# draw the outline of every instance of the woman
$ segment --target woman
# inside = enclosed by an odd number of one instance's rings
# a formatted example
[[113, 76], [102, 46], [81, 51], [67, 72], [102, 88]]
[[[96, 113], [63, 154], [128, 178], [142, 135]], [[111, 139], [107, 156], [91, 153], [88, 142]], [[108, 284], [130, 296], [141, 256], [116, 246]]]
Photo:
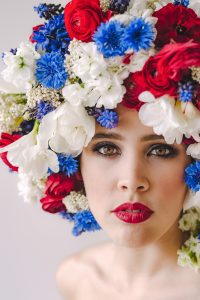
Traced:
[[39, 200], [42, 204], [42, 209], [53, 214], [57, 213], [74, 224], [73, 233], [76, 237], [83, 232], [104, 229], [112, 241], [69, 258], [59, 267], [56, 280], [65, 299], [95, 299], [124, 297], [138, 299], [146, 297], [161, 299], [191, 299], [192, 295], [198, 299], [199, 274], [194, 272], [200, 270], [200, 210], [199, 206], [200, 186], [199, 178], [200, 162], [200, 17], [200, 4], [195, 0], [167, 1], [125, 1], [73, 0], [65, 6], [42, 4], [34, 9], [46, 20], [43, 25], [35, 26], [29, 42], [24, 42], [17, 49], [4, 53], [5, 69], [2, 73], [4, 81], [9, 83], [13, 90], [2, 93], [1, 140], [1, 157], [10, 168], [19, 173], [19, 188], [26, 201]]
[[[90, 208], [97, 221], [112, 241], [87, 250], [71, 257], [61, 264], [57, 273], [57, 282], [64, 299], [117, 299], [121, 298], [134, 299], [191, 299], [194, 295], [199, 300], [199, 288], [200, 276], [192, 270], [184, 269], [177, 265], [177, 252], [187, 237], [183, 235], [178, 225], [187, 189], [183, 179], [186, 166], [191, 162], [191, 158], [186, 154], [186, 147], [183, 143], [170, 145], [165, 142], [162, 136], [155, 135], [152, 128], [144, 126], [139, 120], [137, 111], [119, 105], [118, 109], [120, 121], [116, 129], [107, 130], [97, 125], [96, 132], [92, 140], [84, 150], [81, 156], [81, 171]], [[143, 212], [139, 212], [140, 208]]]

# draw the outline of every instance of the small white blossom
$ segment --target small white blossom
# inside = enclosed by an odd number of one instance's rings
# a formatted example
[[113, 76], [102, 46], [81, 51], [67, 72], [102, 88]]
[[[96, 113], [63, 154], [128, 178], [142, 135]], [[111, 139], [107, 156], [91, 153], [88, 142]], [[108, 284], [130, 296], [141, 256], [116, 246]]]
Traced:
[[36, 180], [34, 179], [30, 176], [25, 173], [21, 172], [18, 173], [19, 177], [18, 176], [19, 180], [18, 185], [19, 195], [23, 197], [25, 202], [32, 203], [39, 201], [42, 197], [44, 197], [45, 184], [45, 180]]
[[76, 40], [70, 43], [71, 58], [66, 55], [66, 65], [68, 65], [71, 72], [75, 78], [80, 78], [82, 83], [75, 82], [74, 84], [69, 83], [63, 88], [62, 93], [65, 100], [76, 106], [78, 105], [91, 106], [97, 105], [97, 107], [103, 106], [108, 109], [112, 109], [116, 107], [119, 102], [120, 103], [125, 92], [125, 89], [123, 85], [123, 80], [129, 76], [128, 65], [122, 63], [123, 58], [120, 57], [105, 59], [102, 54], [98, 51], [95, 43], [78, 43]]
[[199, 159], [200, 161], [200, 143], [196, 143], [189, 145], [187, 148], [186, 153], [196, 159]]
[[34, 46], [32, 43], [27, 41], [28, 42], [22, 42], [17, 50], [17, 51], [16, 55], [10, 52], [6, 52], [4, 55], [3, 60], [7, 67], [1, 73], [4, 80], [8, 82], [13, 84], [15, 86], [22, 92], [26, 92], [26, 91], [31, 85], [34, 81], [35, 79], [35, 75], [34, 77], [35, 72], [36, 60], [40, 58], [40, 54], [35, 51]]
[[197, 238], [191, 235], [189, 239], [187, 240], [182, 248], [177, 251], [178, 257], [178, 264], [183, 267], [187, 266], [196, 271], [196, 272], [200, 270], [200, 240]]
[[79, 192], [72, 191], [69, 195], [65, 197], [62, 201], [65, 205], [69, 213], [77, 213], [79, 211], [85, 210], [89, 210], [89, 207], [88, 200], [85, 195], [81, 192]]
[[200, 220], [200, 207], [196, 207], [194, 206], [189, 209], [186, 210], [183, 214], [183, 215], [179, 221], [179, 228], [183, 231], [190, 231], [190, 230], [194, 232], [196, 230], [197, 226], [197, 224]]

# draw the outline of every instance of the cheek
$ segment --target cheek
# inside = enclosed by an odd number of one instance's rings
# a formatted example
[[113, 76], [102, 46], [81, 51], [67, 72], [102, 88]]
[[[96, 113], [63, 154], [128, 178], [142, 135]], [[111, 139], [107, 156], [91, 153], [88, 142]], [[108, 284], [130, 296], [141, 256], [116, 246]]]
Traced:
[[182, 209], [182, 206], [187, 192], [187, 188], [184, 181], [184, 174], [185, 166], [184, 168], [182, 163], [181, 165], [177, 164], [178, 165], [175, 165], [171, 168], [169, 167], [162, 170], [162, 172], [158, 172], [157, 181], [155, 177], [154, 182], [154, 184], [158, 186], [157, 190], [160, 195], [160, 196], [163, 201], [161, 201], [162, 205], [163, 206], [168, 207], [168, 212], [172, 211], [176, 212]]

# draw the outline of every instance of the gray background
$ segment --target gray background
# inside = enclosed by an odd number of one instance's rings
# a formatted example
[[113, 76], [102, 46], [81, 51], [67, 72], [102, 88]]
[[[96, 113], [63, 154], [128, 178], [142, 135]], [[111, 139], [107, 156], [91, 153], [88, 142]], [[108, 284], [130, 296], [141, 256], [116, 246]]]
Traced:
[[[55, 279], [55, 275], [56, 269], [60, 262], [66, 257], [85, 248], [98, 243], [107, 239], [102, 231], [97, 233], [89, 233], [77, 238], [71, 235], [71, 230], [72, 226], [65, 220], [42, 211], [39, 205], [32, 205], [24, 203], [22, 198], [18, 196], [17, 185], [17, 175], [13, 173], [9, 173], [7, 167], [0, 161], [0, 235], [1, 239], [0, 246], [0, 299], [5, 300], [59, 300], [61, 299], [56, 288]], [[24, 0], [13, 1], [9, 0], [2, 1], [0, 7], [0, 52], [8, 51], [12, 48], [19, 46], [20, 42], [27, 39], [31, 32], [32, 27], [42, 23], [33, 10], [33, 7], [42, 1]], [[0, 70], [4, 67], [1, 63]], [[65, 6], [65, 0], [61, 2]], [[59, 4], [58, 0], [53, 2]], [[53, 1], [46, 1], [47, 4]]]

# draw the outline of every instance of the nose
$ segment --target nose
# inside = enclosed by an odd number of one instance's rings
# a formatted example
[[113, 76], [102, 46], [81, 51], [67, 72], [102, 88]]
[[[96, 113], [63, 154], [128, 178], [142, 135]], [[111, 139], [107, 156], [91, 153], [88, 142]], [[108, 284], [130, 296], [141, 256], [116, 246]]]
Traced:
[[133, 194], [137, 192], [144, 192], [148, 190], [150, 186], [150, 179], [149, 177], [147, 168], [145, 163], [143, 162], [138, 158], [136, 161], [129, 162], [131, 161], [127, 160], [126, 159], [126, 163], [123, 163], [123, 166], [121, 166], [118, 178], [117, 187], [119, 191], [127, 191], [132, 193]]

